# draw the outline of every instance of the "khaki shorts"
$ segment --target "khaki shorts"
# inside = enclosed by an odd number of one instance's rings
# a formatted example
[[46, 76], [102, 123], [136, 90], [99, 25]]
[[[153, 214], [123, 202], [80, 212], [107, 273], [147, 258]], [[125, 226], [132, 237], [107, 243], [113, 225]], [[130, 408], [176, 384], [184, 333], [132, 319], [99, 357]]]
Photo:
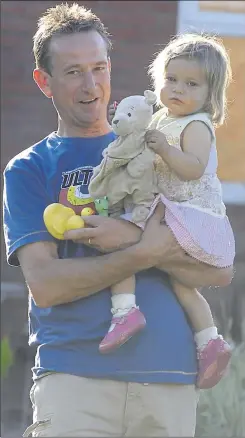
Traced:
[[47, 375], [34, 383], [30, 395], [33, 407], [33, 423], [24, 433], [23, 437], [155, 437], [193, 437], [195, 432], [196, 414], [198, 395], [194, 385], [152, 384], [130, 383], [108, 380], [79, 377], [61, 373]]

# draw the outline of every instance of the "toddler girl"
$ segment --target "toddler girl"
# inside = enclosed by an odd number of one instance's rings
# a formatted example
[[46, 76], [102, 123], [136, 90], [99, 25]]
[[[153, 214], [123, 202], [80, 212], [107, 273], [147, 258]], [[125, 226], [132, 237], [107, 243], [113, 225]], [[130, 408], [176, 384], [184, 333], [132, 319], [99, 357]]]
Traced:
[[[159, 193], [152, 207], [152, 212], [159, 201], [165, 205], [165, 222], [172, 232], [180, 245], [188, 254], [201, 262], [220, 268], [228, 267], [233, 264], [235, 253], [235, 244], [233, 234], [222, 198], [221, 184], [217, 176], [217, 156], [215, 136], [215, 128], [224, 122], [226, 106], [226, 90], [231, 78], [231, 71], [229, 58], [222, 44], [214, 37], [191, 34], [185, 34], [176, 37], [159, 53], [151, 64], [149, 70], [158, 99], [158, 104], [162, 107], [154, 116], [145, 137], [148, 147], [156, 153], [156, 165]], [[197, 383], [198, 388], [210, 388], [219, 382], [230, 360], [231, 350], [228, 344], [217, 332], [208, 303], [196, 289], [189, 289], [173, 280], [173, 289], [190, 320], [195, 333], [198, 354], [199, 368]], [[128, 293], [128, 299], [132, 301], [132, 294]], [[123, 302], [127, 302], [125, 293]], [[130, 308], [128, 304], [124, 307]]]

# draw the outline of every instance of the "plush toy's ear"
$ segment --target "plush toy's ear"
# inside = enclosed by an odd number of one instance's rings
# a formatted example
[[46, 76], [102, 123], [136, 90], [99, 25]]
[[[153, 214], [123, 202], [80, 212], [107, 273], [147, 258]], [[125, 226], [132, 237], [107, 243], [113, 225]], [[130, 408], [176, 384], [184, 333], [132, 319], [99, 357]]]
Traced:
[[145, 90], [144, 93], [146, 103], [150, 105], [154, 105], [155, 104], [157, 100], [157, 96], [156, 95], [153, 91], [149, 90]]

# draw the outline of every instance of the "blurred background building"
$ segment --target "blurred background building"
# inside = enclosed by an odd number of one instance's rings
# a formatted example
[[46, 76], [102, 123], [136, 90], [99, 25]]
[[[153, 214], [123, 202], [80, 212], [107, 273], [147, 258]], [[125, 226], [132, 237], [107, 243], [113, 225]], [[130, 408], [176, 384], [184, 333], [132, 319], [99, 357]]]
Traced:
[[[226, 124], [217, 131], [219, 162], [219, 175], [223, 183], [223, 191], [228, 213], [235, 232], [237, 251], [235, 263], [236, 272], [232, 285], [224, 289], [208, 290], [204, 292], [211, 305], [223, 334], [232, 338], [235, 344], [245, 340], [244, 314], [245, 308], [245, 73], [245, 1], [161, 1], [86, 1], [78, 3], [90, 8], [101, 18], [111, 33], [114, 46], [112, 54], [112, 100], [119, 100], [131, 94], [140, 94], [150, 86], [147, 74], [147, 67], [154, 53], [161, 49], [175, 33], [188, 30], [209, 32], [220, 36], [229, 51], [231, 58], [234, 80], [229, 89], [229, 117]], [[32, 52], [32, 37], [35, 32], [37, 19], [48, 7], [55, 6], [60, 1], [1, 1], [1, 8], [1, 61], [2, 128], [1, 133], [1, 171], [13, 156], [43, 138], [56, 128], [56, 113], [51, 103], [39, 90], [32, 78], [34, 63]], [[1, 249], [1, 336], [8, 334], [15, 354], [15, 361], [7, 378], [1, 383], [3, 437], [19, 437], [30, 420], [31, 413], [28, 395], [31, 383], [31, 369], [34, 352], [27, 348], [27, 308], [28, 296], [20, 269], [9, 267], [6, 262], [4, 242], [2, 238]]]

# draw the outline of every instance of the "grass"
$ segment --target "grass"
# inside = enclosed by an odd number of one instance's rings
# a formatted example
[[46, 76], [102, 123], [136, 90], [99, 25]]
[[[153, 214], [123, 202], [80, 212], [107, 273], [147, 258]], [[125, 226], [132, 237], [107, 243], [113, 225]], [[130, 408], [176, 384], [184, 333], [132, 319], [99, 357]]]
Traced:
[[200, 392], [200, 398], [197, 417], [196, 437], [245, 437], [245, 344], [242, 344], [241, 346], [234, 348], [230, 368], [228, 373], [217, 386], [209, 390], [204, 390]]
[[1, 359], [1, 365], [0, 372], [1, 378], [2, 378], [6, 377], [9, 369], [13, 362], [13, 353], [8, 339], [6, 336], [1, 339], [0, 353]]

